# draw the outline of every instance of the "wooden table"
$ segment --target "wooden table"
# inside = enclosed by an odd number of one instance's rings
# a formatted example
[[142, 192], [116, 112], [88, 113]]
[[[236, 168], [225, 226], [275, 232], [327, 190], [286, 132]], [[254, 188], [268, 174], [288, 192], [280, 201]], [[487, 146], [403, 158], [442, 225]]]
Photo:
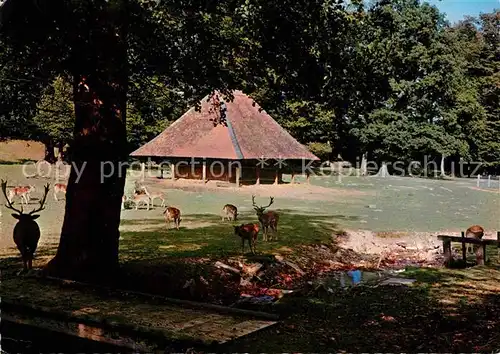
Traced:
[[478, 265], [484, 265], [486, 260], [486, 245], [496, 245], [500, 250], [500, 232], [497, 232], [497, 239], [483, 239], [469, 238], [464, 236], [464, 231], [461, 236], [437, 235], [438, 239], [443, 241], [443, 248], [445, 260], [445, 265], [449, 265], [452, 260], [451, 247], [451, 242], [456, 242], [462, 244], [462, 257], [464, 262], [466, 262], [466, 244], [473, 244], [480, 245], [475, 252]]

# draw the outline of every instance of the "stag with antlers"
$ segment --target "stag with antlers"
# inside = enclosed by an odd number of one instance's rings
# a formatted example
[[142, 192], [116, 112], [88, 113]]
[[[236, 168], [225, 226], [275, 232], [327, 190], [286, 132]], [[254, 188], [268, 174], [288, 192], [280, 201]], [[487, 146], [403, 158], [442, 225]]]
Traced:
[[277, 232], [277, 228], [279, 219], [279, 215], [274, 211], [268, 211], [264, 213], [265, 209], [272, 205], [274, 201], [274, 197], [270, 197], [270, 203], [266, 206], [259, 206], [255, 204], [255, 196], [252, 196], [252, 201], [255, 212], [256, 211], [258, 219], [262, 225], [263, 235], [263, 241], [269, 241], [268, 234], [269, 228], [271, 228], [274, 234], [272, 238], [273, 240], [275, 236], [278, 241]]
[[45, 205], [47, 195], [49, 191], [49, 184], [45, 184], [43, 195], [39, 202], [39, 207], [25, 214], [21, 204], [21, 210], [15, 209], [7, 196], [6, 187], [8, 182], [3, 180], [1, 182], [1, 187], [3, 194], [7, 201], [6, 207], [17, 213], [11, 215], [18, 221], [13, 230], [13, 238], [16, 245], [21, 254], [23, 262], [23, 271], [32, 269], [32, 264], [33, 256], [36, 250], [40, 236], [40, 228], [35, 220], [41, 215], [34, 214], [45, 209], [44, 205]]

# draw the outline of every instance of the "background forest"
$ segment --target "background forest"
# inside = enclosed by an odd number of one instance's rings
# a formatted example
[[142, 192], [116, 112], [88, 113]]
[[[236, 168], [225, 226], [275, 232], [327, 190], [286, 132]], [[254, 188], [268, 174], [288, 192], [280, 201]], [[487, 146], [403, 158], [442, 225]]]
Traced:
[[[332, 7], [338, 14], [334, 16], [311, 13], [306, 16], [305, 5], [289, 3], [287, 13], [290, 21], [267, 27], [256, 35], [236, 25], [244, 15], [228, 11], [219, 18], [208, 18], [203, 23], [207, 32], [222, 32], [225, 37], [245, 43], [249, 50], [234, 50], [229, 60], [222, 58], [222, 69], [229, 72], [230, 84], [248, 93], [289, 132], [324, 160], [341, 158], [353, 162], [364, 154], [372, 161], [422, 161], [426, 155], [437, 161], [446, 157], [446, 166], [457, 160], [482, 162], [484, 172], [498, 174], [500, 166], [500, 11], [483, 14], [478, 18], [467, 18], [451, 26], [435, 6], [414, 0], [383, 0], [369, 4], [353, 2]], [[32, 75], [21, 67], [14, 67], [6, 46], [0, 49], [0, 129], [2, 139], [18, 138], [39, 140], [48, 147], [48, 160], [53, 146], [61, 146], [71, 142], [74, 124], [73, 89], [70, 75], [48, 73]], [[161, 73], [150, 69], [143, 74], [130, 76], [127, 109], [128, 144], [131, 151], [154, 137], [180, 116], [194, 102], [209, 94], [203, 88], [165, 80]], [[279, 60], [280, 64], [257, 69], [252, 52], [266, 41], [281, 37], [274, 54], [268, 45], [267, 61]], [[270, 16], [271, 3], [266, 11], [253, 10], [253, 18]], [[286, 32], [294, 43], [283, 43]], [[245, 76], [237, 74], [243, 70], [250, 71]], [[274, 4], [276, 12], [282, 5]]]

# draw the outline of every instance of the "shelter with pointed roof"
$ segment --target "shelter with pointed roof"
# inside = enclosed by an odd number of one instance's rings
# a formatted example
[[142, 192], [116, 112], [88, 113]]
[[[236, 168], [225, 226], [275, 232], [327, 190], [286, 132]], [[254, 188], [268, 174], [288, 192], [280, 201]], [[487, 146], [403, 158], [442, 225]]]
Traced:
[[310, 165], [311, 161], [320, 160], [285, 130], [252, 99], [241, 91], [233, 91], [233, 101], [225, 102], [218, 92], [201, 100], [201, 110], [190, 109], [155, 138], [131, 153], [132, 157], [143, 159], [148, 158], [158, 162], [167, 160], [172, 163], [172, 178], [180, 177], [206, 180], [221, 180], [239, 183], [259, 183], [263, 180], [271, 180], [279, 184], [283, 172], [287, 170], [293, 175], [300, 171], [304, 172], [302, 166]]

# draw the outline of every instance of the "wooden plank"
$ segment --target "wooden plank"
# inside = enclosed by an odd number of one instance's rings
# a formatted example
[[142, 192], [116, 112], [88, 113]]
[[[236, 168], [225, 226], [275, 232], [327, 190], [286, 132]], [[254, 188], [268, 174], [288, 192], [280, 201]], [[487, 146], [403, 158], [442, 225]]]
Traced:
[[473, 238], [468, 238], [466, 237], [463, 239], [459, 236], [438, 235], [437, 237], [438, 239], [443, 241], [447, 240], [453, 242], [462, 243], [462, 242], [474, 244], [496, 245], [500, 245], [498, 240], [490, 239], [483, 239], [481, 240]]
[[256, 331], [276, 324], [276, 321], [243, 320], [236, 321], [234, 319], [226, 319], [211, 323], [205, 323], [195, 327], [192, 327], [182, 332], [194, 336], [199, 336], [205, 338], [206, 341], [209, 341], [209, 338], [218, 343], [218, 344], [222, 344], [240, 337], [247, 335]]
[[476, 253], [476, 260], [478, 265], [484, 265], [486, 260], [486, 245], [483, 244], [483, 245], [477, 248]]
[[[233, 340], [238, 338], [261, 330], [270, 327], [278, 322], [251, 320], [253, 321], [247, 321], [241, 322], [233, 326], [231, 333], [230, 339], [227, 341]], [[224, 341], [219, 344], [225, 343]]]
[[58, 323], [74, 323], [99, 328], [96, 333], [102, 330], [119, 332], [132, 338], [151, 338], [155, 341], [169, 340], [208, 345], [215, 343], [224, 343], [238, 335], [233, 329], [241, 323], [250, 321], [243, 333], [248, 334], [252, 327], [251, 323], [255, 321], [254, 327], [271, 326], [277, 322], [272, 320], [264, 320], [262, 315], [271, 316], [270, 314], [227, 308], [215, 305], [211, 308], [205, 304], [181, 301], [177, 303], [171, 299], [134, 292], [121, 293], [115, 289], [98, 289], [94, 286], [71, 282], [53, 284], [55, 280], [49, 281], [32, 278], [22, 278], [22, 288], [19, 287], [21, 279], [15, 278], [3, 281], [0, 293], [2, 297], [2, 312], [7, 311], [29, 317], [36, 316], [42, 318], [41, 325], [46, 321], [54, 321]]
[[175, 330], [184, 330], [200, 325], [207, 323], [212, 323], [219, 318], [219, 316], [213, 315], [206, 315], [208, 316], [204, 316], [176, 325], [174, 325]]
[[170, 304], [173, 306], [178, 305], [183, 306], [183, 312], [186, 307], [194, 310], [201, 309], [210, 310], [221, 313], [245, 316], [250, 316], [263, 319], [275, 321], [279, 319], [278, 315], [258, 311], [241, 309], [229, 307], [206, 303], [197, 302], [186, 300], [177, 299], [135, 291], [119, 289], [85, 283], [71, 280], [71, 281], [53, 277], [47, 277], [42, 278], [48, 280], [58, 283], [62, 282], [69, 286], [79, 289], [85, 290], [87, 288], [101, 289], [119, 296], [121, 291], [131, 295], [136, 295], [148, 299], [160, 300], [165, 304]]
[[90, 340], [97, 342], [105, 343], [120, 347], [134, 350], [136, 352], [151, 352], [155, 349], [151, 346], [147, 346], [143, 343], [139, 343], [132, 338], [124, 334], [120, 334], [119, 340], [116, 337], [116, 333], [106, 331], [100, 328], [77, 323], [56, 321], [45, 318], [29, 316], [25, 316], [18, 314], [8, 313], [2, 312], [2, 321], [8, 321], [14, 323], [42, 329], [47, 329], [51, 331]]
[[451, 241], [447, 240], [443, 240], [443, 244], [444, 262], [446, 266], [447, 264], [447, 266], [451, 263], [452, 259], [451, 246]]

